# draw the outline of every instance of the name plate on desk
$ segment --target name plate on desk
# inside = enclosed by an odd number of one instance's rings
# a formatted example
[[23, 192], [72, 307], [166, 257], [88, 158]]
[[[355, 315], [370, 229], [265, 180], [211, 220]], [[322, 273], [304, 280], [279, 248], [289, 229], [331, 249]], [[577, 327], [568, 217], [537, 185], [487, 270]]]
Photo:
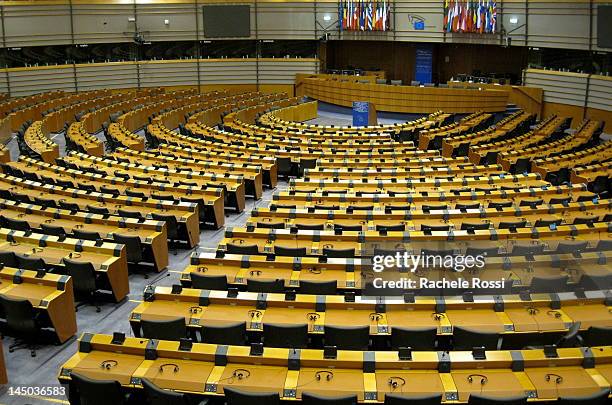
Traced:
[[360, 126], [377, 125], [377, 119], [376, 110], [374, 104], [369, 102], [363, 101], [354, 101], [352, 105], [353, 115], [353, 126]]

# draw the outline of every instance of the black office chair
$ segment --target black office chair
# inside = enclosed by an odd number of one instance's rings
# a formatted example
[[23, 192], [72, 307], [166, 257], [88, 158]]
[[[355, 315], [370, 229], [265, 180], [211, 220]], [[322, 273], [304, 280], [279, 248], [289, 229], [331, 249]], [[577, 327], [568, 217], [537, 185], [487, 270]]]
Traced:
[[420, 229], [426, 234], [430, 234], [434, 231], [449, 231], [450, 229], [450, 225], [433, 225], [421, 224], [421, 225]]
[[160, 214], [153, 212], [151, 214], [151, 218], [156, 221], [163, 221], [166, 223], [167, 233], [167, 238], [170, 245], [174, 246], [174, 253], [176, 256], [177, 252], [176, 248], [180, 243], [178, 227], [178, 221], [174, 215], [166, 215]]
[[302, 348], [307, 348], [308, 342], [308, 327], [306, 324], [294, 325], [281, 325], [264, 323], [263, 328], [263, 342], [266, 347], [295, 348], [293, 349]]
[[208, 275], [195, 272], [190, 273], [191, 284], [192, 288], [198, 289], [213, 290], [220, 290], [222, 291], [227, 290], [228, 286], [227, 279], [227, 275]]
[[554, 224], [555, 226], [559, 226], [560, 225], [562, 221], [561, 219], [549, 220], [541, 219], [539, 219], [535, 222], [534, 227], [549, 227]]
[[105, 215], [109, 215], [110, 214], [108, 208], [104, 207], [100, 207], [88, 205], [87, 204], [86, 208], [88, 212], [95, 214]]
[[[177, 392], [170, 390], [162, 389], [147, 379], [144, 378], [140, 380], [143, 387], [144, 397], [148, 405], [190, 405], [191, 403], [187, 394]], [[199, 405], [204, 405], [201, 401]], [[204, 403], [208, 403], [207, 399]]]
[[256, 224], [256, 228], [275, 229], [285, 229], [285, 223], [283, 222], [257, 222]]
[[32, 230], [28, 222], [24, 220], [16, 219], [0, 216], [0, 221], [3, 227], [14, 230], [26, 232], [31, 232]]
[[286, 247], [275, 245], [274, 248], [274, 254], [278, 256], [295, 257], [302, 257], [306, 256], [306, 249], [305, 247], [299, 248], [294, 248]]
[[479, 209], [480, 207], [480, 203], [476, 202], [477, 203], [456, 203], [455, 205], [455, 209], [462, 211], [470, 209]]
[[352, 225], [334, 224], [334, 229], [335, 231], [346, 232], [359, 232], [363, 230], [363, 226], [361, 225]]
[[146, 219], [140, 211], [133, 211], [121, 209], [118, 209], [118, 215], [123, 218], [131, 218], [136, 219], [140, 221]]
[[84, 191], [88, 193], [91, 192], [95, 192], [97, 191], [94, 185], [90, 184], [78, 184], [77, 186], [79, 190], [80, 190]]
[[58, 204], [60, 209], [66, 210], [71, 212], [78, 212], [80, 209], [79, 205], [75, 203], [63, 201], [59, 201], [59, 203]]
[[490, 227], [489, 223], [481, 222], [462, 222], [461, 229], [461, 230], [465, 230], [469, 232], [477, 230], [486, 230]]
[[529, 288], [531, 292], [538, 293], [555, 293], [567, 291], [567, 282], [569, 277], [567, 275], [561, 276], [551, 276], [547, 277], [543, 276], [537, 276], [532, 278], [531, 283]]
[[37, 271], [40, 270], [46, 270], [47, 266], [45, 262], [42, 258], [36, 257], [27, 256], [20, 254], [15, 254], [16, 260], [17, 258], [18, 267], [21, 269]]
[[56, 201], [51, 199], [46, 199], [38, 197], [34, 197], [34, 204], [38, 205], [46, 209], [47, 208], [56, 208], [58, 207]]
[[153, 320], [141, 320], [142, 337], [150, 339], [165, 340], [172, 340], [177, 341], [183, 338], [187, 338], [188, 336], [187, 332], [186, 321], [184, 317], [178, 317], [174, 319], [161, 321]]
[[515, 244], [512, 249], [511, 255], [516, 256], [525, 256], [541, 254], [544, 252], [544, 245], [540, 244]]
[[312, 230], [314, 231], [319, 230], [321, 231], [325, 229], [325, 228], [324, 224], [305, 224], [295, 223], [293, 226], [299, 230]]
[[275, 392], [257, 392], [251, 391], [249, 392], [225, 386], [224, 389], [225, 400], [227, 405], [252, 405], [256, 404], [269, 405], [279, 405], [280, 401], [279, 394]]
[[470, 256], [475, 257], [480, 255], [481, 256], [485, 256], [489, 257], [496, 256], [499, 254], [499, 247], [482, 248], [468, 247], [465, 254], [466, 256]]
[[139, 191], [134, 191], [127, 189], [125, 191], [126, 196], [130, 197], [139, 198], [144, 198], [146, 197], [144, 193]]
[[597, 275], [583, 274], [580, 278], [577, 287], [585, 290], [586, 291], [604, 290], [608, 290], [612, 289], [612, 274], [607, 274]]
[[98, 242], [102, 241], [102, 238], [98, 232], [85, 231], [78, 229], [73, 229], [72, 233], [73, 233], [74, 238], [82, 240], [86, 240]]
[[124, 405], [128, 403], [128, 396], [122, 390], [121, 384], [117, 381], [107, 380], [97, 380], [86, 377], [76, 373], [72, 372], [70, 376], [69, 390], [71, 402], [77, 403], [81, 405], [105, 405], [109, 404], [118, 405]]
[[324, 338], [325, 346], [335, 346], [339, 349], [350, 350], [367, 350], [369, 345], [369, 326], [325, 326], [324, 331]]
[[605, 346], [610, 345], [610, 342], [612, 342], [612, 327], [607, 327], [591, 326], [584, 334], [583, 339], [584, 345], [588, 347]]
[[401, 347], [410, 347], [414, 350], [418, 350], [423, 351], [428, 350], [432, 351], [436, 349], [437, 332], [437, 328], [434, 327], [430, 328], [414, 328], [392, 327], [391, 332], [391, 344], [392, 350], [397, 350]]
[[241, 322], [237, 323], [224, 326], [203, 325], [201, 330], [202, 342], [207, 343], [229, 345], [246, 345], [247, 339], [246, 322]]
[[387, 405], [440, 405], [442, 400], [442, 395], [440, 394], [417, 396], [403, 394], [385, 393], [385, 399], [384, 404]]
[[592, 395], [582, 396], [569, 397], [559, 396], [557, 403], [559, 405], [601, 405], [610, 404], [609, 397], [610, 393], [610, 389], [605, 389]]
[[[153, 259], [149, 260], [146, 256], [144, 245], [141, 242], [140, 237], [137, 236], [125, 235], [114, 233], [113, 235], [113, 239], [115, 243], [122, 244], [126, 246], [126, 252], [127, 262], [132, 264], [137, 265], [144, 261], [152, 263]], [[146, 274], [144, 278], [149, 278]]]
[[260, 280], [248, 278], [247, 281], [247, 291], [253, 292], [270, 293], [280, 293], [284, 292], [285, 279], [267, 280]]
[[376, 225], [376, 231], [382, 232], [403, 231], [406, 229], [405, 224], [398, 224], [396, 225]]
[[555, 253], [560, 254], [575, 254], [580, 253], [586, 250], [588, 246], [588, 242], [585, 241], [581, 242], [560, 242], [557, 246]]
[[357, 405], [357, 395], [339, 396], [325, 396], [303, 392], [302, 395], [302, 405], [322, 405], [327, 404], [332, 405]]
[[501, 211], [503, 208], [507, 208], [512, 206], [512, 201], [506, 201], [502, 202], [490, 202], [487, 207], [490, 208], [496, 209]]
[[229, 254], [253, 255], [259, 255], [259, 250], [258, 246], [254, 244], [252, 245], [240, 245], [229, 243], [226, 246], [225, 252]]
[[355, 249], [353, 248], [341, 249], [327, 248], [323, 248], [322, 255], [329, 258], [351, 258], [355, 257]]
[[16, 299], [2, 295], [0, 295], [0, 312], [4, 314], [6, 322], [4, 334], [14, 337], [16, 342], [9, 346], [9, 352], [11, 353], [20, 348], [25, 348], [29, 350], [32, 357], [36, 356], [37, 347], [35, 343], [40, 338], [42, 331], [37, 312], [28, 299]]
[[105, 194], [109, 194], [116, 198], [118, 196], [122, 193], [116, 188], [114, 188], [105, 186], [101, 186], [99, 190], [101, 194], [102, 193]]
[[18, 266], [18, 262], [16, 257], [14, 253], [12, 252], [0, 252], [0, 264], [1, 264], [6, 267], [17, 268]]
[[64, 258], [63, 260], [66, 271], [66, 274], [72, 277], [74, 294], [76, 300], [82, 300], [84, 301], [76, 305], [75, 310], [78, 310], [79, 307], [90, 303], [96, 307], [96, 312], [100, 312], [101, 310], [96, 300], [96, 294], [98, 290], [97, 274], [92, 263], [90, 262], [80, 262]]
[[[174, 202], [177, 201], [173, 195], [167, 194], [152, 193], [151, 196], [151, 198], [155, 200], [166, 201]], [[156, 180], [156, 182], [158, 182], [159, 183], [160, 182]]]
[[66, 233], [63, 227], [59, 226], [50, 225], [42, 223], [40, 225], [42, 233], [43, 233], [47, 235], [51, 235], [56, 236], [61, 239], [66, 237]]
[[500, 337], [498, 333], [484, 332], [462, 327], [456, 326], [453, 329], [453, 336], [452, 338], [454, 350], [472, 350], [473, 347], [483, 347], [487, 350], [497, 350]]
[[300, 281], [300, 288], [299, 292], [303, 294], [329, 295], [335, 295], [337, 292], [337, 280], [323, 281], [308, 281]]
[[472, 393], [469, 397], [468, 402], [469, 405], [492, 405], [496, 404], [505, 405], [516, 405], [527, 404], [527, 396], [501, 397], [495, 396], [495, 397]]

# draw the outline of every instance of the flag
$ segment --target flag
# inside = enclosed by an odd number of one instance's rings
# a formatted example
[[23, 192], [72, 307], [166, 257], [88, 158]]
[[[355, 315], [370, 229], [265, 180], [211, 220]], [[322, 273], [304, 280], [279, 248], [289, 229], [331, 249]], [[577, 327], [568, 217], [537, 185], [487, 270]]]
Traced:
[[445, 9], [443, 24], [443, 25], [445, 31], [448, 24], [449, 6], [449, 0], [445, 0], [444, 7], [444, 11]]
[[373, 3], [371, 0], [367, 6], [367, 11], [366, 20], [367, 30], [373, 30], [373, 20], [372, 22], [373, 14]]
[[459, 28], [459, 0], [455, 0], [455, 7], [453, 13], [452, 28], [452, 32], [458, 32]]

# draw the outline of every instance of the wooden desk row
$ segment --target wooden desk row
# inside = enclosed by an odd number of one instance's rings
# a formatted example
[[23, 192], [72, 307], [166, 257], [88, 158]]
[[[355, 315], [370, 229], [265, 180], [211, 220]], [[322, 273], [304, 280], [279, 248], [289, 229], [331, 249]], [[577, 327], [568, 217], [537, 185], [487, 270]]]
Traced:
[[[243, 212], [245, 205], [246, 183], [249, 182], [249, 191], [254, 193], [253, 198], [260, 199], [262, 192], [262, 175], [259, 173], [246, 177], [224, 173], [219, 174], [202, 171], [174, 170], [158, 166], [146, 166], [136, 163], [119, 161], [105, 157], [97, 157], [73, 152], [62, 159], [67, 163], [73, 165], [79, 170], [86, 173], [91, 171], [110, 176], [117, 176], [126, 175], [131, 178], [140, 177], [148, 177], [153, 184], [160, 183], [169, 190], [170, 185], [181, 185], [188, 186], [193, 190], [198, 190], [195, 194], [204, 194], [208, 196], [207, 200], [222, 195], [225, 207], [232, 208], [238, 212]], [[162, 184], [168, 184], [167, 188]]]
[[[185, 268], [181, 274], [181, 284], [186, 287], [192, 287], [192, 274], [203, 276], [225, 276], [229, 286], [244, 290], [249, 279], [264, 281], [284, 280], [285, 290], [300, 290], [301, 282], [336, 282], [337, 292], [350, 291], [358, 292], [373, 280], [372, 263], [370, 258], [328, 258], [325, 262], [316, 257], [292, 257], [286, 256], [201, 253], [192, 255], [191, 264]], [[568, 254], [537, 254], [530, 257], [521, 255], [513, 256], [504, 249], [499, 248], [500, 256], [487, 255], [482, 269], [471, 269], [466, 272], [456, 272], [451, 269], [432, 268], [425, 270], [418, 269], [414, 272], [402, 271], [400, 276], [398, 268], [390, 268], [385, 277], [393, 281], [401, 277], [414, 280], [426, 275], [433, 280], [439, 280], [443, 277], [454, 280], [462, 277], [471, 279], [477, 277], [487, 280], [499, 280], [504, 278], [507, 282], [504, 288], [496, 289], [463, 288], [455, 290], [470, 291], [480, 294], [491, 294], [495, 291], [507, 293], [523, 290], [530, 287], [533, 277], [545, 278], [549, 277], [568, 276], [568, 289], [585, 287], [583, 276], [592, 276], [597, 279], [610, 278], [610, 258], [612, 254], [609, 250], [584, 252], [579, 256]], [[415, 288], [414, 293], [435, 292], [440, 290]], [[445, 245], [446, 249], [458, 245]], [[600, 288], [605, 290], [605, 280]], [[464, 248], [457, 251], [469, 252]]]
[[539, 158], [532, 161], [531, 170], [540, 174], [544, 179], [550, 173], [557, 172], [562, 169], [570, 169], [577, 166], [585, 166], [594, 163], [612, 160], [612, 141], [605, 141], [599, 145], [576, 152], [564, 153], [551, 157]]
[[470, 145], [468, 154], [469, 160], [476, 164], [483, 162], [489, 154], [494, 155], [496, 159], [499, 154], [505, 151], [519, 150], [529, 146], [537, 144], [544, 141], [554, 134], [567, 126], [568, 118], [556, 116], [549, 120], [544, 120], [533, 129], [526, 133], [497, 141], [476, 145]]
[[278, 179], [277, 172], [278, 168], [274, 158], [262, 156], [247, 156], [235, 154], [208, 153], [191, 149], [177, 148], [170, 145], [160, 145], [157, 149], [149, 150], [148, 152], [140, 153], [126, 149], [118, 148], [113, 156], [123, 158], [145, 157], [154, 161], [160, 165], [167, 165], [177, 171], [181, 167], [203, 170], [213, 169], [219, 167], [229, 170], [238, 170], [238, 173], [262, 173], [262, 183], [270, 188], [276, 187]]
[[498, 175], [506, 175], [506, 172], [501, 165], [471, 165], [467, 164], [453, 167], [428, 167], [412, 168], [398, 167], [390, 169], [386, 168], [382, 168], [358, 170], [351, 168], [336, 168], [332, 169], [317, 167], [313, 169], [305, 169], [304, 174], [304, 181], [310, 181], [313, 179], [339, 179], [343, 180], [352, 179], [363, 179], [363, 178], [376, 180], [397, 179], [407, 178], [413, 181], [417, 181], [421, 179], [433, 179], [443, 177], [450, 179], [465, 177], [476, 177]]
[[6, 163], [10, 161], [10, 152], [6, 146], [2, 144], [0, 144], [0, 163]]
[[445, 157], [452, 157], [457, 155], [466, 156], [470, 145], [475, 145], [485, 143], [490, 143], [503, 138], [509, 136], [525, 126], [535, 119], [533, 115], [518, 110], [517, 112], [499, 121], [486, 129], [479, 131], [443, 139], [441, 154]]
[[[257, 250], [257, 254], [274, 253], [277, 247], [296, 249], [295, 255], [299, 255], [298, 250], [302, 250], [302, 256], [325, 256], [325, 249], [340, 251], [348, 257], [359, 257], [371, 255], [375, 249], [404, 249], [410, 251], [417, 249], [430, 249], [440, 242], [456, 243], [461, 242], [472, 246], [499, 247], [510, 244], [508, 251], [512, 251], [515, 244], [520, 246], [520, 240], [529, 241], [536, 239], [546, 241], [550, 250], [554, 251], [559, 243], [574, 243], [585, 242], [595, 244], [610, 237], [612, 223], [598, 222], [591, 226], [584, 224], [573, 225], [545, 226], [527, 228], [486, 230], [424, 231], [367, 231], [363, 232], [351, 231], [319, 231], [301, 230], [297, 233], [286, 229], [248, 228], [227, 228], [223, 239], [217, 249], [229, 253], [237, 253], [242, 250]], [[479, 244], [474, 241], [485, 242]]]
[[53, 91], [37, 93], [32, 95], [19, 97], [15, 97], [8, 99], [3, 99], [0, 103], [0, 116], [3, 117], [7, 116], [19, 110], [56, 98], [64, 96], [66, 93], [61, 90], [53, 90]]
[[428, 225], [434, 227], [448, 226], [448, 229], [460, 229], [485, 227], [499, 228], [501, 223], [505, 226], [530, 227], [538, 221], [552, 221], [559, 224], [571, 224], [577, 222], [606, 222], [612, 219], [612, 200], [596, 202], [589, 202], [532, 206], [515, 206], [498, 209], [481, 207], [464, 209], [449, 209], [445, 206], [432, 209], [386, 210], [382, 207], [374, 207], [370, 210], [349, 210], [345, 209], [331, 210], [285, 209], [256, 208], [251, 211], [251, 218], [246, 222], [246, 227], [255, 227], [285, 229], [320, 226], [320, 230], [347, 227], [361, 227], [363, 231], [373, 231], [385, 227], [403, 226], [405, 230], [416, 230]]
[[306, 207], [313, 209], [321, 209], [334, 210], [351, 207], [369, 207], [375, 204], [391, 210], [397, 207], [404, 210], [425, 205], [432, 205], [437, 206], [446, 205], [448, 209], [451, 203], [474, 203], [479, 202], [483, 205], [487, 205], [492, 202], [502, 202], [506, 203], [514, 201], [514, 205], [520, 205], [524, 200], [529, 205], [536, 203], [541, 199], [543, 204], [559, 199], [565, 200], [569, 197], [574, 202], [591, 201], [598, 198], [596, 194], [589, 192], [585, 184], [571, 184], [573, 185], [530, 187], [520, 187], [508, 189], [493, 187], [459, 188], [447, 190], [415, 190], [399, 193], [393, 191], [379, 192], [367, 192], [355, 190], [322, 190], [309, 193], [286, 191], [274, 193], [272, 204], [280, 208], [287, 205], [291, 208]]
[[53, 328], [59, 343], [63, 343], [76, 334], [77, 326], [74, 304], [73, 281], [71, 277], [64, 275], [48, 273], [41, 275], [34, 271], [3, 267], [0, 271], [0, 295], [15, 299], [28, 299], [39, 315], [39, 321], [43, 327], [49, 327]]
[[518, 148], [511, 150], [504, 151], [498, 154], [497, 159], [498, 163], [501, 164], [504, 169], [509, 171], [514, 164], [521, 160], [531, 161], [531, 159], [538, 157], [544, 157], [556, 154], [570, 151], [583, 145], [588, 144], [594, 140], [594, 138], [599, 136], [598, 131], [602, 129], [602, 123], [597, 121], [590, 121], [579, 130], [573, 134], [565, 136], [555, 141], [522, 149]]
[[418, 135], [418, 147], [423, 150], [432, 149], [440, 149], [442, 145], [442, 141], [446, 138], [463, 135], [468, 132], [474, 131], [486, 125], [493, 120], [493, 114], [478, 112], [476, 112], [465, 117], [458, 121], [439, 128], [427, 130], [421, 130]]
[[570, 181], [575, 182], [592, 183], [596, 178], [601, 176], [609, 178], [612, 174], [612, 162], [608, 161], [607, 162], [599, 163], [586, 166], [578, 167], [574, 168], [571, 173]]
[[361, 158], [349, 159], [329, 157], [317, 159], [317, 168], [326, 169], [330, 170], [335, 169], [357, 170], [398, 168], [400, 167], [405, 169], [418, 168], [426, 168], [437, 169], [454, 168], [464, 166], [472, 166], [473, 164], [469, 161], [467, 157], [457, 157], [453, 158], [443, 157], [417, 157], [413, 158], [404, 156], [405, 157], [396, 157], [392, 159], [381, 158], [371, 159], [363, 159]]
[[529, 173], [525, 174], [510, 175], [504, 174], [484, 176], [465, 177], [458, 180], [453, 176], [450, 180], [445, 177], [441, 179], [421, 178], [414, 181], [409, 177], [403, 178], [382, 179], [382, 180], [366, 178], [355, 180], [334, 179], [330, 180], [309, 181], [302, 179], [289, 179], [289, 191], [296, 193], [313, 193], [328, 190], [354, 190], [377, 193], [388, 191], [398, 193], [425, 189], [449, 191], [454, 188], [473, 188], [481, 186], [490, 186], [497, 187], [506, 186], [516, 188], [527, 188], [546, 187], [549, 183], [542, 180], [538, 174]]
[[265, 324], [289, 326], [307, 325], [309, 335], [322, 335], [327, 327], [369, 326], [369, 336], [389, 336], [394, 328], [412, 328], [417, 329], [436, 328], [438, 335], [452, 335], [455, 326], [488, 333], [497, 333], [505, 336], [517, 334], [562, 333], [573, 323], [580, 322], [581, 330], [586, 330], [591, 326], [612, 327], [611, 307], [604, 302], [603, 292], [588, 292], [593, 298], [579, 299], [572, 293], [560, 293], [560, 301], [551, 305], [550, 296], [533, 294], [530, 301], [523, 301], [515, 295], [494, 296], [479, 296], [476, 302], [466, 302], [460, 297], [414, 297], [415, 303], [406, 303], [396, 297], [355, 297], [355, 302], [346, 302], [343, 296], [297, 294], [293, 300], [287, 300], [286, 294], [272, 293], [238, 292], [236, 297], [230, 297], [227, 292], [184, 288], [178, 293], [172, 293], [172, 287], [151, 286], [144, 290], [145, 301], [139, 304], [130, 315], [130, 320], [135, 336], [141, 337], [141, 321], [167, 321], [182, 317], [188, 327], [198, 330], [203, 326], [228, 326], [244, 321], [248, 332], [262, 332]]
[[9, 193], [10, 198], [5, 198], [30, 204], [39, 200], [52, 200], [61, 208], [62, 204], [75, 205], [79, 209], [74, 211], [88, 211], [88, 206], [108, 209], [110, 215], [119, 216], [119, 209], [131, 212], [138, 212], [147, 218], [151, 218], [152, 213], [175, 216], [179, 227], [179, 239], [187, 242], [191, 248], [199, 242], [199, 225], [198, 204], [189, 202], [174, 202], [144, 198], [120, 196], [95, 192], [89, 192], [77, 189], [65, 188], [55, 185], [36, 182], [2, 174], [0, 178], [0, 189]]
[[76, 145], [79, 147], [82, 152], [95, 156], [102, 156], [104, 153], [104, 144], [100, 139], [86, 131], [82, 122], [75, 122], [71, 124], [66, 133], [66, 137]]
[[[112, 198], [126, 194], [126, 189], [135, 192], [140, 192], [145, 195], [144, 199], [161, 200], [173, 202], [180, 201], [197, 201], [193, 210], [200, 219], [204, 222], [218, 228], [224, 224], [224, 211], [223, 190], [219, 188], [203, 188], [189, 184], [171, 183], [165, 178], [153, 178], [145, 176], [132, 176], [127, 178], [119, 171], [92, 173], [49, 164], [22, 157], [19, 162], [9, 162], [8, 166], [14, 173], [17, 168], [17, 176], [31, 179], [36, 178], [40, 181], [51, 185], [56, 184], [66, 189], [78, 189], [93, 193], [92, 188], [103, 194], [111, 194]], [[104, 192], [102, 187], [114, 192]]]
[[532, 350], [485, 352], [486, 360], [475, 360], [470, 352], [414, 352], [411, 360], [400, 360], [397, 352], [375, 352], [339, 351], [334, 359], [326, 359], [322, 350], [265, 348], [261, 356], [250, 355], [250, 347], [228, 346], [195, 343], [189, 350], [179, 350], [179, 342], [157, 341], [127, 337], [122, 343], [112, 344], [113, 336], [85, 334], [79, 339], [79, 351], [63, 365], [58, 377], [60, 383], [68, 383], [73, 372], [98, 380], [116, 380], [126, 388], [141, 389], [141, 381], [145, 378], [164, 389], [170, 389], [202, 396], [220, 396], [226, 387], [255, 392], [277, 392], [282, 399], [292, 400], [301, 399], [304, 392], [326, 396], [343, 395], [356, 395], [360, 402], [382, 403], [387, 393], [400, 393], [410, 395], [440, 395], [443, 403], [466, 403], [470, 394], [526, 396], [533, 400], [554, 400], [564, 396], [585, 396], [610, 389], [612, 378], [612, 348], [608, 347], [559, 349], [557, 358], [547, 358], [543, 350]]
[[123, 218], [83, 212], [77, 212], [31, 204], [27, 204], [16, 201], [0, 199], [1, 217], [27, 222], [31, 228], [40, 233], [44, 233], [43, 225], [48, 226], [61, 227], [67, 236], [74, 238], [74, 230], [98, 233], [103, 240], [113, 243], [113, 235], [118, 234], [138, 236], [145, 247], [149, 256], [153, 258], [155, 270], [160, 272], [168, 266], [168, 250], [167, 227], [165, 222], [149, 220], [140, 221], [133, 218]]
[[40, 156], [43, 161], [48, 162], [54, 162], [59, 156], [59, 145], [54, 142], [43, 133], [42, 127], [43, 121], [36, 121], [31, 125], [29, 126], [24, 135], [25, 142], [30, 149]]
[[125, 245], [104, 242], [100, 244], [93, 241], [73, 239], [69, 238], [65, 239], [56, 236], [18, 231], [0, 228], [0, 251], [24, 255], [24, 256], [43, 259], [47, 265], [52, 266], [55, 273], [62, 273], [64, 265], [63, 258], [71, 260], [91, 263], [101, 278], [105, 288], [101, 288], [109, 291], [116, 303], [128, 296], [129, 288]]

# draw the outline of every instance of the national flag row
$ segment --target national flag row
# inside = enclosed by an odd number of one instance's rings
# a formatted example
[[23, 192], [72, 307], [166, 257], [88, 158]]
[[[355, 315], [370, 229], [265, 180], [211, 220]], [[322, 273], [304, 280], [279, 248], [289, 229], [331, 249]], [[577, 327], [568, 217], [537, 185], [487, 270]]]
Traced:
[[496, 24], [497, 20], [497, 5], [495, 0], [445, 0], [444, 29], [447, 32], [485, 33], [495, 33], [497, 28]]
[[390, 29], [390, 0], [341, 0], [339, 3], [339, 21], [341, 30], [354, 31], [386, 31]]

